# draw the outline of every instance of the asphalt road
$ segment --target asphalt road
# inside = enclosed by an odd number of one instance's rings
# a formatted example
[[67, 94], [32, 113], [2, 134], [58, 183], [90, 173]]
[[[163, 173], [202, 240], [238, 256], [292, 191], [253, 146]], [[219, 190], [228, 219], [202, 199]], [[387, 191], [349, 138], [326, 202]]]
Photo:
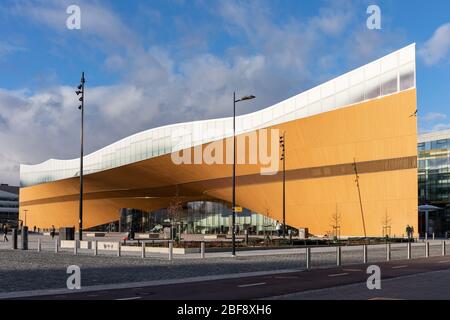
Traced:
[[[369, 275], [366, 272], [368, 265], [361, 264], [342, 267], [338, 267], [260, 276], [176, 284], [85, 292], [76, 292], [69, 294], [65, 294], [31, 297], [25, 299], [79, 300], [168, 300], [198, 300], [262, 299], [267, 298], [306, 299], [321, 290], [322, 296], [318, 295], [316, 299], [331, 299], [335, 298], [346, 299], [345, 295], [336, 296], [332, 294], [341, 288], [346, 288], [350, 285], [358, 285], [360, 296], [353, 289], [351, 299], [366, 299], [381, 296], [390, 296], [387, 292], [379, 293], [374, 290], [368, 290], [365, 284]], [[420, 277], [438, 271], [450, 272], [450, 257], [437, 256], [426, 259], [400, 260], [379, 263], [375, 264], [381, 268], [382, 287], [385, 282], [391, 282], [397, 279], [403, 279], [413, 275]], [[441, 285], [439, 277], [435, 277], [436, 281], [428, 284], [437, 288]], [[369, 291], [374, 293], [367, 297]], [[398, 290], [402, 289], [394, 286]]]

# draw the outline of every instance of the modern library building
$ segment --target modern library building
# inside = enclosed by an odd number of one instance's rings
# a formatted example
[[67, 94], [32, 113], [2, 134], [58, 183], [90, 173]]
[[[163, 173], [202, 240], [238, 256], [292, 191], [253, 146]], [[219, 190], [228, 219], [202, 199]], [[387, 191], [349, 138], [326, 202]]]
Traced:
[[[236, 159], [236, 205], [244, 209], [236, 215], [237, 229], [260, 233], [273, 228], [283, 215], [283, 174], [285, 178], [285, 216], [287, 226], [307, 229], [314, 235], [327, 235], [338, 222], [341, 236], [380, 236], [389, 217], [391, 234], [402, 235], [407, 224], [418, 230], [418, 171], [415, 45], [413, 44], [267, 108], [235, 118], [236, 140], [233, 139], [233, 117], [175, 124], [150, 129], [125, 138], [84, 157], [83, 229], [134, 228], [140, 231], [149, 231], [169, 220], [182, 222], [184, 233], [228, 233], [231, 222], [233, 159]], [[79, 194], [79, 159], [65, 160], [51, 159], [39, 164], [20, 166], [20, 216], [27, 209], [27, 226], [40, 228], [78, 226]], [[284, 138], [284, 152], [280, 150], [280, 135]]]

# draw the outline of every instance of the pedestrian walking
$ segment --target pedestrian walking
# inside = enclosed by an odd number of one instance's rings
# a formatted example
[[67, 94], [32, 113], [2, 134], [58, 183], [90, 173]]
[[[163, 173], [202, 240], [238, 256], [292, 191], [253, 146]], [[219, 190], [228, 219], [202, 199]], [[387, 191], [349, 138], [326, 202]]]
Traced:
[[50, 234], [52, 239], [54, 239], [56, 231], [54, 226], [53, 224], [50, 232]]
[[7, 237], [8, 229], [7, 225], [5, 224], [3, 224], [3, 231], [4, 235], [3, 236], [3, 240], [4, 242], [8, 242], [9, 241]]
[[280, 236], [282, 235], [282, 226], [280, 222], [278, 221], [276, 221], [276, 231], [279, 237]]

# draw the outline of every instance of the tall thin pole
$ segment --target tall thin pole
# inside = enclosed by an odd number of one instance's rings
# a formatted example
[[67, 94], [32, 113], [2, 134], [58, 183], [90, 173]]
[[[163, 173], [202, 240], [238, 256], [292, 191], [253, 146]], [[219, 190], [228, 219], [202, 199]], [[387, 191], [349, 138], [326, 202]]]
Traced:
[[27, 226], [27, 221], [26, 223], [27, 217], [27, 215], [28, 209], [24, 209], [24, 214], [25, 212], [24, 219], [24, 226]]
[[233, 94], [233, 170], [232, 185], [233, 183], [232, 190], [232, 256], [235, 256], [236, 252], [235, 241], [235, 214], [236, 216], [235, 209], [235, 205], [236, 207], [235, 201], [236, 189], [235, 191], [236, 185], [236, 176], [235, 178], [236, 170], [236, 145], [235, 128], [236, 98], [235, 91]]
[[285, 184], [286, 180], [285, 163], [286, 159], [285, 144], [285, 132], [283, 132], [282, 139], [282, 145], [281, 143], [282, 150], [283, 170], [283, 174], [282, 193], [282, 203], [283, 209], [282, 207], [283, 213], [283, 238], [287, 237], [286, 236], [286, 213]]
[[83, 148], [84, 138], [84, 89], [85, 81], [84, 72], [82, 72], [81, 83], [81, 125], [80, 142], [81, 146], [80, 155], [80, 183], [79, 206], [79, 240], [82, 241], [83, 219], [83, 162], [84, 152]]
[[367, 237], [366, 230], [364, 215], [362, 201], [361, 194], [360, 190], [359, 177], [357, 169], [356, 161], [354, 158], [354, 169], [356, 178], [355, 180], [357, 184], [358, 194], [359, 195], [360, 209], [362, 218], [362, 222], [364, 234], [364, 237]]

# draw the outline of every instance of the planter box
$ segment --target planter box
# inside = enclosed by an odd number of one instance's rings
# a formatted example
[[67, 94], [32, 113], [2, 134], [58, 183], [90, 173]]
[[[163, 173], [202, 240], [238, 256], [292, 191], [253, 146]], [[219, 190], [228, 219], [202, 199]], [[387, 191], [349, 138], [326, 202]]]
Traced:
[[[146, 247], [145, 250], [146, 253], [153, 253], [168, 254], [170, 250], [166, 247]], [[200, 252], [199, 248], [173, 248], [173, 254], [181, 254], [194, 253], [198, 253]], [[137, 246], [122, 246], [121, 248], [122, 252], [141, 252], [142, 248], [143, 247]]]
[[105, 237], [105, 233], [92, 232], [90, 233], [86, 233], [86, 236], [89, 237]]
[[[61, 240], [60, 243], [61, 248], [74, 248], [75, 241], [73, 240]], [[80, 242], [79, 243], [79, 248], [82, 249], [92, 249], [92, 246], [90, 241], [82, 241]]]
[[98, 250], [111, 251], [116, 251], [118, 250], [119, 242], [109, 242], [97, 241], [97, 248]]
[[135, 235], [135, 239], [159, 239], [159, 233], [136, 233]]
[[224, 234], [219, 234], [217, 235], [205, 235], [203, 238], [206, 240], [213, 240], [222, 239], [226, 239], [226, 235]]

